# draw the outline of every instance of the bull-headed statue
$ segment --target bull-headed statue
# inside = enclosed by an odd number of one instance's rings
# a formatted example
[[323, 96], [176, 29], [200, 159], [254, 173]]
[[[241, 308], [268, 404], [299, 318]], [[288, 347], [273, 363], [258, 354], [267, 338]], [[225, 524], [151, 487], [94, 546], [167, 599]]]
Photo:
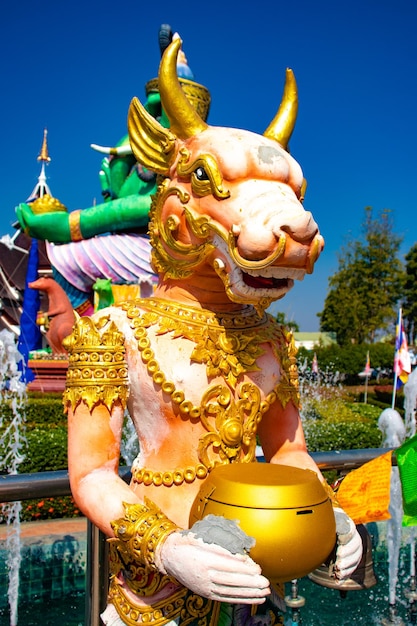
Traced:
[[149, 114], [136, 98], [132, 101], [129, 116], [129, 131], [132, 148], [137, 159], [141, 164], [165, 177], [153, 204], [150, 231], [155, 269], [165, 280], [186, 281], [188, 289], [201, 285], [202, 272], [223, 305], [228, 307], [230, 302], [252, 304], [258, 309], [265, 309], [271, 302], [283, 297], [293, 285], [294, 279], [302, 280], [306, 273], [310, 273], [323, 247], [323, 240], [310, 213], [305, 211], [301, 203], [304, 184], [302, 170], [286, 150], [295, 123], [298, 103], [296, 84], [292, 71], [288, 70], [283, 100], [276, 116], [262, 137], [248, 131], [208, 126], [190, 104], [181, 89], [175, 74], [176, 58], [180, 43], [178, 39], [176, 44], [171, 47], [161, 68], [159, 84], [162, 101], [170, 122], [170, 129], [163, 128]]
[[[319, 565], [339, 538], [333, 575], [347, 578], [360, 560], [363, 545], [352, 521], [340, 510], [334, 516], [326, 483], [306, 449], [298, 407], [298, 383], [292, 337], [263, 311], [272, 301], [282, 297], [296, 280], [311, 272], [324, 243], [312, 218], [302, 207], [303, 176], [299, 166], [285, 149], [295, 122], [297, 99], [294, 76], [288, 71], [283, 103], [264, 137], [243, 130], [209, 127], [188, 103], [176, 78], [176, 58], [181, 45], [178, 38], [165, 50], [159, 73], [160, 99], [170, 121], [170, 130], [162, 127], [135, 98], [128, 113], [131, 146], [140, 164], [162, 177], [153, 201], [149, 228], [152, 247], [152, 262], [160, 278], [154, 296], [101, 310], [91, 318], [80, 318], [65, 345], [71, 357], [65, 398], [69, 422], [69, 469], [72, 491], [81, 510], [110, 538], [111, 577], [108, 606], [103, 615], [104, 624], [168, 623], [205, 625], [245, 623], [255, 611], [280, 604], [267, 579], [283, 581], [308, 571], [307, 559], [313, 552]], [[212, 515], [194, 524], [193, 513], [203, 490], [220, 471], [239, 468], [238, 474], [258, 475], [258, 467], [283, 472], [294, 483], [313, 480], [318, 484], [320, 505], [329, 506], [331, 520], [327, 526], [314, 521], [321, 516], [297, 515], [292, 523], [267, 528], [260, 523], [252, 559], [248, 552], [254, 542], [226, 514]], [[126, 407], [137, 431], [140, 451], [132, 466], [132, 480], [128, 486], [118, 475], [122, 426]], [[278, 542], [263, 561], [256, 562], [256, 550], [266, 537], [279, 539], [284, 532], [287, 546], [305, 545], [297, 557], [290, 558], [290, 574], [280, 571], [284, 557]], [[267, 465], [256, 464], [257, 437], [262, 446]], [[245, 493], [244, 484], [239, 484], [233, 494]], [[313, 513], [310, 504], [303, 512]]]

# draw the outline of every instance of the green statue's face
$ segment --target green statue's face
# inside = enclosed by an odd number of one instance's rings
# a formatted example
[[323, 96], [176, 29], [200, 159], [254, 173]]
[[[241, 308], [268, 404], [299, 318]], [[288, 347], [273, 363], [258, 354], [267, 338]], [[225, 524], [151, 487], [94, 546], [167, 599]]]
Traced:
[[147, 111], [165, 128], [169, 128], [169, 121], [167, 115], [162, 107], [161, 100], [159, 92], [151, 92], [148, 96], [147, 100], [144, 106]]

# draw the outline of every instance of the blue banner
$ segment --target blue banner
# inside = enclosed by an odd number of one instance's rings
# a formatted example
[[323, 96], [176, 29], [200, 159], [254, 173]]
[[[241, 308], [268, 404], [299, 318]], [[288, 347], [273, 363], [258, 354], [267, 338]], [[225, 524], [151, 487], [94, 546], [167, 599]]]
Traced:
[[22, 382], [28, 383], [36, 377], [28, 366], [29, 355], [30, 351], [42, 348], [42, 335], [39, 326], [36, 324], [37, 314], [40, 308], [40, 291], [29, 288], [28, 283], [37, 280], [38, 276], [39, 255], [38, 246], [38, 240], [32, 239], [29, 255], [26, 276], [23, 303], [23, 308], [20, 320], [20, 334], [18, 344], [18, 349], [23, 358], [19, 365], [19, 370], [22, 372], [21, 377]]

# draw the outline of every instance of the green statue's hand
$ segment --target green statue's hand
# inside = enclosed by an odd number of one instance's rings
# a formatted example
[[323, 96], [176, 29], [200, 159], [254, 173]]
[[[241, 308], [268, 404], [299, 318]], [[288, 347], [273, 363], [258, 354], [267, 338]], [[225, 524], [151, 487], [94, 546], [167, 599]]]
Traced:
[[39, 214], [34, 213], [29, 205], [22, 203], [16, 207], [16, 215], [22, 229], [25, 233], [34, 238], [41, 240], [46, 240], [58, 243], [66, 243], [71, 241], [68, 212], [62, 211], [57, 211]]

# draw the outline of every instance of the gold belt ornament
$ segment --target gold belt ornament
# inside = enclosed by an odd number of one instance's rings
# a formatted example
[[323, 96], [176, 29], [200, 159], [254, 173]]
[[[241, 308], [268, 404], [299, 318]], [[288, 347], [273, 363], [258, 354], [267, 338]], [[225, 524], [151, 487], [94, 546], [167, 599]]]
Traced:
[[137, 626], [138, 623], [144, 623], [150, 626], [161, 626], [178, 617], [184, 605], [184, 598], [188, 589], [182, 588], [172, 596], [153, 605], [141, 606], [133, 602], [128, 595], [123, 587], [113, 577], [110, 583], [108, 599], [115, 607], [118, 614], [125, 624], [129, 626]]

